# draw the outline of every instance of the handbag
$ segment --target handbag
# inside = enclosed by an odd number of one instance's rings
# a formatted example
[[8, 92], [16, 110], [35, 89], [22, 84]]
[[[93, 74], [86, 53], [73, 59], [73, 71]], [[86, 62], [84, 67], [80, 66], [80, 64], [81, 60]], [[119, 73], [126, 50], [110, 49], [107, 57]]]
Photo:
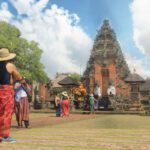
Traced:
[[32, 98], [31, 89], [29, 88], [30, 87], [23, 84], [21, 84], [21, 86], [26, 93], [28, 98], [28, 101], [29, 103], [32, 102]]

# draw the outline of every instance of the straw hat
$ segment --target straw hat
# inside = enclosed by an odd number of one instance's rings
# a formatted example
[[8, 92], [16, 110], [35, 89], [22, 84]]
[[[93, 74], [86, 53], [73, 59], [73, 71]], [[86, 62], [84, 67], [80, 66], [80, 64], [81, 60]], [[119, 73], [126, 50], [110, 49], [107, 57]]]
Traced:
[[15, 53], [10, 53], [8, 49], [6, 48], [1, 48], [0, 51], [0, 61], [4, 61], [13, 59], [16, 55]]
[[93, 97], [94, 96], [91, 92], [90, 96]]
[[68, 97], [68, 95], [66, 91], [65, 91], [61, 93], [63, 94], [61, 95]]

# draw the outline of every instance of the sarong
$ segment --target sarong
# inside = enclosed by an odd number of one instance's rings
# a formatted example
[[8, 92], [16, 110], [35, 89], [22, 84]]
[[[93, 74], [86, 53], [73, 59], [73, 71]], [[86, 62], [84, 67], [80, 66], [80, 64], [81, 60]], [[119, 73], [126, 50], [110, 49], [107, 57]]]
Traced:
[[57, 117], [61, 116], [61, 105], [59, 103], [56, 107], [56, 115]]
[[0, 137], [6, 137], [10, 136], [10, 129], [12, 116], [14, 109], [14, 93], [13, 86], [11, 85], [0, 85]]
[[90, 111], [91, 113], [94, 112], [95, 108], [94, 110], [94, 103], [90, 103]]
[[15, 102], [15, 107], [16, 119], [19, 125], [20, 124], [21, 126], [22, 121], [29, 121], [29, 107], [28, 98], [26, 97], [22, 97], [20, 101], [19, 102]]
[[62, 116], [69, 116], [69, 110], [70, 112], [69, 105], [70, 104], [69, 100], [62, 100]]

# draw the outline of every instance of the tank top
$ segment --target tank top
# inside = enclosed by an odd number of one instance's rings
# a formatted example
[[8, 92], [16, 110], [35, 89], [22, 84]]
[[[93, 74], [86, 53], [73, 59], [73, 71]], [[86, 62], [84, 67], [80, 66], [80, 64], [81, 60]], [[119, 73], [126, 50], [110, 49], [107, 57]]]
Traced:
[[10, 75], [11, 75], [7, 70], [6, 68], [7, 62], [0, 62], [0, 85], [10, 85]]

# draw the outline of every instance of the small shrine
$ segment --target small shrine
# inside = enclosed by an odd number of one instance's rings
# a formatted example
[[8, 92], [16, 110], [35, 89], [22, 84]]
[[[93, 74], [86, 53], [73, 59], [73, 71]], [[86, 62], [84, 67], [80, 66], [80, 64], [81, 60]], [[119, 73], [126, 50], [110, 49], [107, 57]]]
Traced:
[[131, 74], [126, 78], [125, 77], [125, 82], [129, 84], [130, 86], [129, 85], [130, 89], [130, 99], [133, 101], [139, 101], [140, 97], [140, 87], [144, 87], [142, 85], [145, 81], [141, 76], [134, 72], [135, 73]]

